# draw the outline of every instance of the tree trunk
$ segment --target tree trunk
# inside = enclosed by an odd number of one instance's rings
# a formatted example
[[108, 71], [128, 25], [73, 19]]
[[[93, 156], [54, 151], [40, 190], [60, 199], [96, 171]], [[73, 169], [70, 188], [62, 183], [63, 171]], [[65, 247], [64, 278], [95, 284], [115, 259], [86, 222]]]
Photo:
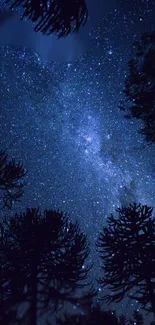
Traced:
[[32, 325], [37, 325], [37, 266], [35, 265], [32, 271], [31, 281], [31, 285], [30, 292], [31, 292], [30, 296], [30, 300], [29, 317], [29, 324]]

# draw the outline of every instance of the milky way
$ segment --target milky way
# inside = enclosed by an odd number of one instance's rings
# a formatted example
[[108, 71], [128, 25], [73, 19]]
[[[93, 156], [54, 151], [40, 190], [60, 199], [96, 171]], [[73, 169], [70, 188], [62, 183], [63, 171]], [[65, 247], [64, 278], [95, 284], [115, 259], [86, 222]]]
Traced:
[[[0, 51], [1, 69], [0, 79], [1, 85], [1, 120], [2, 124], [1, 137], [2, 148], [8, 149], [9, 156], [22, 160], [27, 171], [25, 193], [21, 203], [14, 206], [14, 210], [40, 205], [41, 209], [48, 208], [61, 209], [69, 214], [73, 220], [78, 219], [82, 228], [86, 231], [91, 242], [92, 252], [90, 260], [96, 263], [98, 259], [94, 250], [94, 243], [108, 215], [114, 212], [116, 207], [134, 201], [154, 206], [155, 182], [155, 151], [153, 145], [146, 145], [143, 137], [138, 133], [140, 122], [126, 120], [118, 107], [122, 98], [123, 81], [127, 73], [127, 62], [132, 54], [131, 43], [144, 31], [153, 27], [154, 21], [153, 9], [148, 2], [139, 8], [135, 7], [135, 11], [115, 10], [101, 21], [98, 28], [92, 31], [90, 47], [86, 54], [77, 61], [73, 62], [60, 64], [43, 62], [37, 53], [24, 49], [3, 46]], [[98, 268], [94, 272], [94, 277], [99, 273]]]

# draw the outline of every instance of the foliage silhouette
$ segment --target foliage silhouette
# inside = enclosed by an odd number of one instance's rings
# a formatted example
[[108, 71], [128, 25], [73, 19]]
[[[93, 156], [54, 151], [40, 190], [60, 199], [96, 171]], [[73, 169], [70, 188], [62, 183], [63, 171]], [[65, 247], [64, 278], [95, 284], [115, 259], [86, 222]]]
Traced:
[[100, 306], [100, 305], [97, 304], [97, 305], [91, 308], [88, 314], [82, 315], [73, 315], [65, 314], [63, 318], [64, 319], [58, 318], [57, 321], [57, 325], [97, 325], [95, 324], [102, 325], [119, 325], [118, 319], [117, 319], [116, 315], [111, 312], [113, 311], [103, 311]]
[[[56, 310], [63, 306], [63, 302], [77, 303], [79, 299], [75, 295], [77, 288], [83, 288], [86, 284], [84, 280], [86, 280], [90, 267], [86, 266], [82, 268], [89, 253], [86, 236], [80, 230], [77, 222], [74, 224], [68, 221], [68, 217], [61, 212], [52, 210], [48, 211], [46, 209], [42, 215], [38, 208], [27, 209], [25, 213], [16, 214], [8, 219], [4, 219], [0, 224], [1, 234], [0, 259], [1, 257], [0, 286], [0, 296], [1, 314], [5, 313], [7, 307], [12, 305], [17, 306], [26, 301], [28, 305], [27, 314], [29, 317], [29, 324], [36, 325], [38, 313], [51, 310]], [[83, 299], [94, 295], [94, 291], [92, 289]]]
[[22, 16], [22, 20], [25, 17], [29, 18], [35, 25], [34, 29], [36, 32], [40, 31], [44, 34], [48, 35], [56, 33], [59, 38], [64, 37], [72, 33], [78, 32], [80, 26], [85, 24], [87, 21], [88, 14], [86, 5], [85, 0], [37, 0], [39, 1], [33, 0], [6, 0], [6, 3], [10, 3], [10, 9], [13, 9], [19, 6], [21, 6], [24, 11]]
[[127, 325], [127, 321], [124, 315], [122, 313], [119, 318], [119, 325]]
[[104, 311], [102, 310], [99, 304], [97, 304], [97, 305], [93, 307], [90, 314], [89, 313], [88, 321], [87, 325], [96, 325], [94, 324], [103, 325], [101, 324], [107, 325], [111, 324], [112, 325], [118, 325], [118, 320], [114, 312], [110, 311], [112, 310]]
[[[86, 324], [86, 317], [85, 315], [75, 314], [71, 315], [67, 313], [65, 313], [63, 317], [64, 318], [58, 318], [57, 316], [56, 324], [59, 325], [82, 325]], [[49, 323], [47, 323], [47, 325], [52, 325]]]
[[0, 199], [1, 203], [1, 208], [8, 207], [6, 208], [11, 208], [14, 201], [19, 201], [21, 197], [23, 194], [24, 183], [23, 179], [25, 175], [24, 167], [23, 166], [20, 162], [16, 163], [17, 162], [13, 159], [10, 161], [8, 161], [6, 152], [4, 151], [0, 151], [0, 187], [1, 195]]
[[142, 36], [140, 41], [133, 44], [136, 51], [134, 58], [128, 62], [128, 75], [125, 81], [123, 91], [126, 97], [126, 101], [120, 107], [123, 111], [127, 111], [126, 118], [135, 118], [143, 120], [143, 126], [139, 132], [144, 135], [147, 142], [150, 143], [155, 143], [155, 30], [151, 33], [147, 33]]
[[129, 325], [135, 325], [133, 324], [140, 325], [144, 325], [144, 321], [143, 317], [141, 313], [137, 312], [137, 311], [136, 309], [133, 313], [133, 319], [129, 321]]
[[134, 203], [129, 205], [128, 207], [123, 207], [116, 210], [120, 216], [116, 218], [112, 215], [107, 219], [108, 226], [104, 227], [97, 240], [97, 249], [103, 263], [102, 268], [104, 272], [104, 276], [98, 280], [103, 287], [109, 287], [109, 288], [113, 294], [108, 294], [102, 299], [107, 302], [119, 302], [126, 296], [139, 302], [144, 310], [155, 313], [155, 282], [153, 282], [155, 277], [155, 218], [152, 217], [153, 208]]

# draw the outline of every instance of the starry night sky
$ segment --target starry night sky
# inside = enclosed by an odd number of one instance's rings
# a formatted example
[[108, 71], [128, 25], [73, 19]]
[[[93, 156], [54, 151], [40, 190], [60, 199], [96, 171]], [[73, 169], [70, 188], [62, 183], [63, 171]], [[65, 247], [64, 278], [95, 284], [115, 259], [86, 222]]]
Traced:
[[[40, 206], [42, 210], [46, 208], [59, 209], [69, 214], [72, 220], [78, 220], [82, 229], [86, 232], [91, 243], [91, 254], [89, 260], [94, 263], [93, 273], [94, 279], [99, 273], [99, 260], [95, 251], [95, 241], [109, 214], [114, 212], [116, 207], [134, 201], [155, 207], [155, 151], [154, 145], [146, 145], [143, 136], [139, 135], [140, 122], [125, 119], [118, 107], [123, 96], [122, 92], [124, 79], [127, 74], [127, 63], [133, 54], [131, 45], [134, 40], [138, 39], [143, 32], [154, 29], [155, 22], [154, 18], [155, 6], [152, 0], [137, 1], [131, 0], [113, 3], [111, 11], [107, 14], [97, 15], [97, 8], [94, 21], [84, 31], [84, 36], [78, 39], [80, 48], [84, 48], [85, 40], [90, 38], [84, 53], [77, 61], [45, 62], [39, 54], [29, 49], [12, 46], [0, 46], [0, 87], [1, 149], [7, 149], [10, 158], [14, 157], [22, 161], [27, 171], [25, 192], [20, 204], [14, 204], [14, 211], [23, 210], [27, 207]], [[126, 313], [126, 303], [121, 310]]]

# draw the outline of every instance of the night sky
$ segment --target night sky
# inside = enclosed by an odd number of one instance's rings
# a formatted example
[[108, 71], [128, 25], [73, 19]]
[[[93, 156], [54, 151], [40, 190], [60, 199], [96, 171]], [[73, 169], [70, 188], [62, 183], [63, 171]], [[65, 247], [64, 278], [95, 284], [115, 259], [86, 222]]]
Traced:
[[[139, 38], [143, 32], [153, 30], [155, 26], [155, 3], [151, 0], [136, 0], [112, 2], [110, 12], [102, 10], [95, 5], [102, 0], [94, 0], [96, 11], [93, 18], [79, 35], [75, 38], [80, 54], [78, 60], [70, 60], [69, 52], [65, 51], [63, 59], [63, 43], [59, 46], [61, 57], [56, 62], [48, 60], [47, 63], [35, 50], [14, 46], [0, 46], [0, 87], [1, 149], [7, 149], [10, 158], [22, 161], [27, 171], [25, 191], [20, 204], [14, 204], [13, 211], [24, 211], [25, 207], [40, 206], [42, 210], [46, 208], [62, 210], [70, 215], [71, 220], [78, 220], [82, 229], [86, 232], [91, 243], [91, 253], [89, 261], [94, 263], [93, 272], [94, 280], [99, 274], [99, 259], [95, 251], [95, 242], [100, 231], [110, 213], [114, 213], [115, 209], [121, 205], [135, 201], [155, 207], [155, 145], [147, 145], [142, 135], [138, 134], [140, 123], [135, 120], [126, 120], [118, 107], [123, 96], [122, 92], [124, 79], [127, 74], [127, 63], [133, 54], [131, 45], [133, 41]], [[121, 310], [126, 316], [132, 303], [121, 303]], [[76, 54], [76, 48], [72, 47], [72, 59]]]

